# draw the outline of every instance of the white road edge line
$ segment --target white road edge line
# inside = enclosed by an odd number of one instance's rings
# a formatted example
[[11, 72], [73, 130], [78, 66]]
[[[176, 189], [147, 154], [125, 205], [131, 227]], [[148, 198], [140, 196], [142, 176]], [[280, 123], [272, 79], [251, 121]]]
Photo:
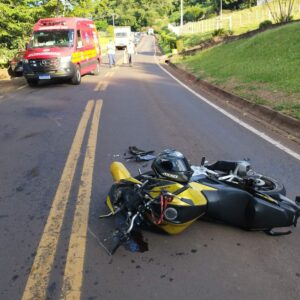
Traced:
[[156, 64], [166, 73], [176, 81], [190, 92], [203, 101], [217, 110], [225, 115], [229, 118], [258, 136], [267, 141], [276, 147], [288, 154], [300, 161], [300, 155], [294, 151], [283, 145], [278, 141], [275, 140], [264, 133], [256, 129], [250, 125], [240, 120], [236, 117], [220, 107], [211, 102], [206, 98], [203, 96], [199, 94], [189, 87], [182, 82], [165, 69], [161, 66], [158, 59], [156, 55], [156, 47], [154, 51], [154, 55], [156, 62]]
[[24, 85], [22, 86], [17, 88], [17, 90], [20, 90], [26, 87], [28, 85]]

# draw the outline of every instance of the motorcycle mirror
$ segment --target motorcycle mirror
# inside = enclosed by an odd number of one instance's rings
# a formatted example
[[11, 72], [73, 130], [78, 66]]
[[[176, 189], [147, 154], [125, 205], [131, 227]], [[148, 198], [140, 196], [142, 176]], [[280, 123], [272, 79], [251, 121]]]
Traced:
[[107, 237], [103, 239], [103, 244], [105, 248], [105, 249], [109, 255], [113, 255], [116, 251], [122, 244], [126, 239], [125, 235], [124, 234], [121, 230], [118, 229], [113, 232]]
[[204, 157], [202, 157], [200, 165], [202, 168], [204, 166], [206, 158]]

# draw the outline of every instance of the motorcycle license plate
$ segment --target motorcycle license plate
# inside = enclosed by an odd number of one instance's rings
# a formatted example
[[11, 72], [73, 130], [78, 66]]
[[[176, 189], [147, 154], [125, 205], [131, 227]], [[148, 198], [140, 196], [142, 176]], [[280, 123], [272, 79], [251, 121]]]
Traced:
[[41, 74], [40, 76], [39, 74], [39, 79], [42, 80], [44, 80], [51, 79], [50, 75], [46, 74]]

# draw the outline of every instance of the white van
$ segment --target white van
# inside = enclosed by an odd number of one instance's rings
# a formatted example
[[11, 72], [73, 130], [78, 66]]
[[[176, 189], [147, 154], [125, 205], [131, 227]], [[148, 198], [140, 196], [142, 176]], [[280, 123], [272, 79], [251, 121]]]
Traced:
[[154, 33], [154, 32], [153, 28], [148, 28], [148, 35], [153, 35]]
[[131, 27], [129, 26], [116, 26], [114, 29], [115, 45], [117, 49], [124, 49], [128, 47], [129, 41], [131, 37]]

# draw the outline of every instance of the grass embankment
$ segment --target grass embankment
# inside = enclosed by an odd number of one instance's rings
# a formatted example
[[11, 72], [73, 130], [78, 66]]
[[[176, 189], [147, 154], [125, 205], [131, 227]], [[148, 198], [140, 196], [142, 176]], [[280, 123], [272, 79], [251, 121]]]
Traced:
[[210, 40], [212, 37], [212, 32], [208, 32], [210, 33], [201, 33], [199, 34], [185, 35], [180, 38], [183, 40], [184, 48], [186, 49], [191, 48], [198, 45], [203, 42]]
[[206, 80], [218, 86], [250, 100], [256, 103], [269, 106], [276, 110], [286, 113], [300, 120], [300, 23], [293, 23], [264, 32], [260, 33], [253, 37], [214, 47], [200, 52], [193, 56], [180, 58], [174, 62], [196, 75], [198, 78]]

